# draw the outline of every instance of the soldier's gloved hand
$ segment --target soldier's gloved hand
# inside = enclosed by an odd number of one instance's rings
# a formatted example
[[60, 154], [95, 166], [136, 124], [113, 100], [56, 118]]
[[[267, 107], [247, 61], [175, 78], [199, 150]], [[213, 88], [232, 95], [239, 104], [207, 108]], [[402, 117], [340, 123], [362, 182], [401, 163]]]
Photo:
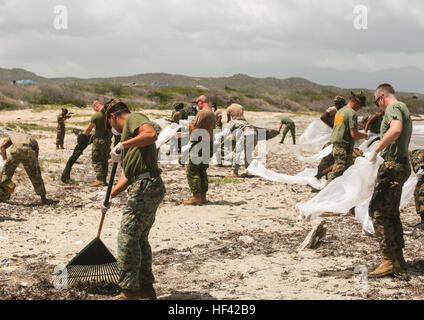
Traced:
[[111, 203], [109, 203], [108, 207], [105, 207], [104, 202], [103, 200], [100, 207], [102, 214], [106, 214], [109, 209], [110, 209], [111, 205]]
[[375, 151], [371, 151], [366, 157], [366, 159], [372, 163], [375, 163], [377, 158], [377, 153]]
[[112, 150], [110, 154], [112, 162], [115, 163], [121, 162], [120, 161], [122, 156], [122, 152], [124, 149], [123, 145], [122, 143], [118, 143]]

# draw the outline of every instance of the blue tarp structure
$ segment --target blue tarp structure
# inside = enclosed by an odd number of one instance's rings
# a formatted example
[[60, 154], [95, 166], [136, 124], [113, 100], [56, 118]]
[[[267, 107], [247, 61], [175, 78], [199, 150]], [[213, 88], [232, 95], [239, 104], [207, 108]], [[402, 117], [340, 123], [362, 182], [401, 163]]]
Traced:
[[27, 85], [32, 85], [36, 84], [36, 82], [32, 80], [19, 80], [15, 81], [16, 84]]
[[156, 82], [152, 82], [151, 85], [157, 87], [175, 87], [175, 85], [171, 83], [166, 83]]

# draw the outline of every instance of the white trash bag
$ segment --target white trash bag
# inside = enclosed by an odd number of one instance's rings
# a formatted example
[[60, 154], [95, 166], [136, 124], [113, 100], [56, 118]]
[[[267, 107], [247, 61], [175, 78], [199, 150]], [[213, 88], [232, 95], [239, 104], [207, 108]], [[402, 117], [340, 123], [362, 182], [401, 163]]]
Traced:
[[291, 185], [293, 184], [302, 185], [309, 185], [314, 188], [320, 190], [324, 188], [326, 183], [325, 179], [318, 180], [314, 177], [317, 173], [317, 168], [307, 168], [302, 172], [295, 176], [291, 176], [282, 174], [279, 174], [267, 169], [257, 160], [253, 160], [249, 167], [247, 169], [248, 174], [261, 177], [267, 180], [275, 182], [283, 183]]
[[[369, 207], [372, 197], [371, 193], [370, 197], [355, 208], [355, 217], [358, 222], [362, 225], [363, 230], [371, 234], [375, 234], [375, 231], [373, 227], [373, 223], [369, 215]], [[399, 210], [404, 209], [410, 202], [414, 196], [414, 193], [418, 180], [417, 176], [413, 172], [405, 183], [403, 187]]]
[[172, 124], [168, 126], [164, 129], [161, 132], [158, 137], [158, 139], [156, 142], [157, 149], [159, 149], [166, 143], [171, 139], [177, 135], [177, 131], [181, 128], [181, 126], [175, 123], [172, 123]]
[[320, 120], [316, 120], [312, 122], [301, 136], [296, 147], [300, 153], [319, 153], [322, 149], [325, 144], [329, 142], [332, 133], [332, 129]]
[[309, 221], [319, 217], [322, 213], [327, 212], [347, 213], [352, 208], [360, 204], [369, 198], [373, 191], [377, 176], [379, 166], [383, 163], [383, 159], [379, 156], [376, 163], [371, 163], [363, 157], [358, 157], [354, 165], [345, 171], [343, 175], [335, 179], [311, 200], [305, 203], [298, 203], [295, 208], [301, 215]]

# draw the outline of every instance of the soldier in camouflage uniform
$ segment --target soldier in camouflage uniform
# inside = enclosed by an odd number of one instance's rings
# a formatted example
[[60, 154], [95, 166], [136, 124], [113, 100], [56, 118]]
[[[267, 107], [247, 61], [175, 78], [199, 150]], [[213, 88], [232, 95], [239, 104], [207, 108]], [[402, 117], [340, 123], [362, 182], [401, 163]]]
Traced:
[[410, 158], [411, 164], [414, 171], [418, 177], [418, 182], [414, 193], [416, 210], [418, 215], [421, 217], [421, 222], [413, 227], [416, 227], [424, 230], [424, 174], [423, 176], [424, 170], [424, 149], [419, 149], [421, 150], [416, 150], [412, 151]]
[[[88, 128], [83, 132], [88, 137], [93, 129], [95, 128], [92, 147], [92, 163], [96, 176], [96, 181], [90, 187], [96, 187], [107, 186], [108, 164], [110, 149], [112, 141], [112, 134], [110, 130], [105, 127], [105, 114], [104, 116], [105, 107], [98, 101], [93, 102], [93, 110], [97, 112], [92, 117]], [[105, 105], [118, 103], [120, 101], [116, 99], [113, 99]]]
[[[21, 133], [13, 134], [1, 144], [1, 149], [2, 156], [5, 162], [2, 174], [2, 182], [3, 190], [10, 191], [9, 195], [14, 191], [14, 184], [11, 182], [17, 167], [22, 163], [23, 166], [27, 174], [30, 179], [36, 193], [36, 194], [40, 196], [43, 204], [51, 204], [54, 202], [46, 198], [46, 192], [38, 160], [39, 148], [37, 141], [29, 135]], [[7, 156], [6, 150], [10, 147], [9, 156]]]
[[[156, 299], [156, 295], [153, 285], [155, 279], [152, 270], [152, 252], [148, 239], [150, 231], [154, 223], [157, 210], [164, 197], [166, 190], [160, 175], [161, 171], [158, 166], [158, 156], [155, 143], [158, 137], [157, 126], [142, 113], [132, 113], [124, 103], [117, 103], [106, 108], [106, 115], [107, 125], [112, 127], [118, 132], [122, 134], [120, 143], [112, 149], [111, 155], [113, 163], [122, 160], [123, 174], [116, 186], [112, 189], [111, 197], [114, 198], [126, 189], [128, 194], [128, 202], [123, 214], [118, 239], [118, 264], [121, 272], [119, 284], [123, 291], [121, 295], [112, 300]], [[107, 208], [102, 207], [102, 211], [106, 214]], [[122, 150], [119, 155], [117, 150]]]
[[174, 123], [179, 124], [179, 123], [183, 118], [183, 116], [182, 111], [185, 107], [184, 103], [178, 103], [174, 104], [174, 112], [173, 110], [172, 115], [171, 122]]
[[283, 118], [282, 120], [281, 118], [281, 123], [280, 125], [279, 132], [281, 132], [282, 126], [285, 125], [286, 125], [285, 129], [284, 129], [282, 138], [280, 142], [282, 144], [283, 144], [286, 137], [289, 131], [290, 131], [292, 136], [294, 146], [296, 143], [295, 128], [295, 124], [292, 119], [287, 118]]
[[65, 121], [71, 117], [72, 116], [68, 115], [68, 110], [63, 108], [61, 113], [57, 118], [58, 125], [57, 128], [56, 149], [64, 149], [64, 141], [66, 130], [65, 125]]
[[[208, 104], [208, 100], [204, 95], [196, 99], [200, 110], [189, 126], [190, 134], [190, 140], [192, 143], [189, 154], [189, 162], [186, 169], [187, 179], [193, 197], [187, 201], [184, 202], [185, 205], [201, 205], [207, 203], [208, 181], [207, 169], [209, 168], [209, 163], [213, 153], [213, 132], [216, 127], [216, 121], [215, 116]], [[204, 148], [209, 148], [209, 156], [203, 154]], [[201, 133], [204, 133], [208, 136], [197, 136]]]
[[[328, 175], [331, 171], [333, 168], [334, 162], [334, 158], [332, 153], [322, 159], [318, 167], [318, 172], [316, 176], [314, 176], [318, 179], [320, 179], [325, 176], [327, 180], [328, 179]], [[354, 148], [352, 155], [352, 163], [356, 163], [355, 162], [358, 157], [362, 157], [364, 156], [363, 152], [359, 149], [358, 148]], [[324, 149], [330, 145], [330, 142], [323, 147], [323, 149]]]
[[328, 175], [327, 185], [330, 183], [336, 178], [342, 175], [353, 163], [353, 158], [352, 158], [355, 140], [368, 139], [368, 135], [364, 134], [358, 132], [357, 113], [361, 108], [366, 105], [366, 98], [361, 91], [358, 94], [352, 93], [349, 103], [344, 107], [339, 110], [336, 114], [334, 122], [334, 128], [330, 140], [333, 145], [333, 151], [334, 163], [332, 171]]
[[385, 112], [381, 128], [381, 140], [374, 150], [367, 155], [367, 160], [376, 163], [377, 154], [381, 152], [381, 156], [384, 160], [378, 171], [377, 180], [369, 209], [369, 214], [373, 222], [377, 240], [379, 241], [384, 260], [374, 271], [369, 274], [370, 277], [382, 277], [394, 274], [407, 266], [403, 256], [404, 245], [403, 232], [399, 209], [403, 186], [411, 174], [408, 150], [412, 132], [412, 123], [409, 111], [406, 105], [396, 99], [393, 87], [388, 84], [381, 84], [374, 93], [376, 103], [381, 110]]
[[345, 106], [346, 102], [345, 98], [341, 96], [336, 96], [334, 99], [334, 106], [328, 108], [325, 113], [323, 113], [320, 119], [327, 125], [331, 128], [335, 127], [334, 126], [334, 122], [335, 116], [338, 111]]

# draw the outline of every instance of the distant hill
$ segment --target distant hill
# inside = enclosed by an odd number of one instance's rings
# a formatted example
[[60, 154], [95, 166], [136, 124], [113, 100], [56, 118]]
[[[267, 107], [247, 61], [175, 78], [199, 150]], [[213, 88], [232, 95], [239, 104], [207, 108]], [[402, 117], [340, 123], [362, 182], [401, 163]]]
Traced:
[[[34, 73], [21, 69], [0, 69], [0, 109], [23, 108], [28, 104], [33, 105], [56, 104], [73, 104], [77, 106], [89, 105], [96, 98], [107, 100], [113, 97], [118, 97], [135, 108], [147, 108], [170, 109], [175, 102], [183, 101], [189, 103], [198, 95], [205, 94], [223, 108], [233, 101], [243, 104], [248, 111], [279, 111], [304, 112], [311, 111], [320, 112], [332, 104], [335, 95], [343, 95], [349, 97], [351, 89], [320, 85], [304, 78], [296, 77], [281, 79], [271, 77], [263, 78], [251, 77], [244, 74], [237, 74], [230, 77], [194, 77], [162, 73], [140, 74], [132, 76], [103, 78], [82, 79], [78, 78], [48, 78], [39, 76]], [[412, 93], [399, 93], [400, 97], [405, 101], [413, 112], [424, 113], [424, 95]], [[32, 80], [36, 82], [37, 86], [13, 86], [9, 84], [14, 80]], [[373, 102], [373, 91], [362, 88], [367, 95], [370, 112], [375, 109]], [[171, 84], [176, 87], [160, 87], [151, 84]]]
[[39, 76], [31, 72], [21, 69], [6, 69], [0, 68], [0, 82], [8, 82], [25, 79], [33, 80], [40, 84], [100, 84], [122, 85], [132, 83], [148, 85], [154, 82], [167, 83], [171, 83], [179, 87], [191, 87], [202, 86], [211, 89], [219, 89], [230, 88], [238, 90], [246, 90], [258, 92], [268, 91], [273, 92], [294, 92], [308, 89], [318, 91], [325, 89], [336, 91], [341, 90], [331, 86], [322, 86], [302, 78], [290, 78], [286, 79], [268, 78], [256, 78], [241, 74], [234, 75], [230, 77], [209, 78], [203, 77], [192, 77], [181, 75], [176, 75], [163, 73], [145, 74], [140, 74], [132, 76], [121, 77], [101, 78], [84, 79], [78, 78], [47, 78]]

